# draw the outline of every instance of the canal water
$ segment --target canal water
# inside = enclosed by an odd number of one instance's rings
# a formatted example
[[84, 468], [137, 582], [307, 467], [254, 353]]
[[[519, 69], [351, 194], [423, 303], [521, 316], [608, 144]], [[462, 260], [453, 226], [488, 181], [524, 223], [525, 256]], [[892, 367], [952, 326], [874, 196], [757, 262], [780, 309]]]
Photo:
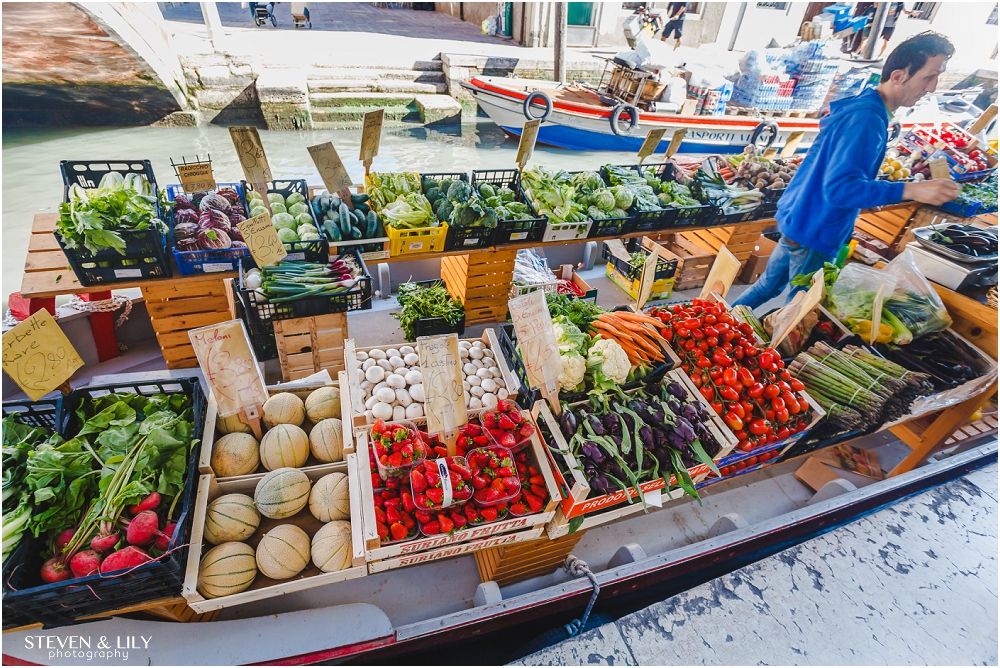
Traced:
[[[3, 160], [2, 237], [3, 257], [2, 280], [3, 309], [11, 292], [19, 291], [34, 213], [57, 211], [64, 194], [59, 162], [68, 159], [120, 160], [150, 159], [159, 187], [178, 182], [170, 162], [211, 156], [216, 181], [239, 181], [243, 175], [226, 127], [204, 126], [189, 128], [133, 128], [33, 130], [3, 129]], [[518, 140], [507, 137], [492, 121], [440, 129], [404, 126], [384, 129], [380, 149], [373, 168], [378, 171], [468, 172], [474, 169], [514, 168]], [[278, 178], [305, 178], [310, 184], [321, 185], [321, 180], [305, 147], [332, 140], [356, 183], [363, 183], [363, 166], [358, 159], [360, 130], [261, 131], [261, 137], [273, 174]], [[635, 153], [572, 151], [538, 145], [529, 164], [570, 170], [595, 169], [606, 163], [627, 164], [636, 162]]]

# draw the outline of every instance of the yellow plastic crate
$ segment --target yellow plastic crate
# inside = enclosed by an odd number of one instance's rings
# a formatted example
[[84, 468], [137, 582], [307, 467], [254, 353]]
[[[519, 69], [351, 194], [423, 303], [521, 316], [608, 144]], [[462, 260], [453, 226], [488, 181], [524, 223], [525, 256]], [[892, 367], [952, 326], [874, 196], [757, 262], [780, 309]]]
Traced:
[[[640, 282], [639, 279], [630, 279], [622, 274], [617, 269], [612, 263], [608, 263], [606, 267], [606, 276], [610, 279], [633, 299], [637, 299]], [[669, 299], [673, 291], [675, 278], [671, 277], [654, 281], [649, 298], [650, 301]]]
[[390, 256], [444, 251], [448, 230], [448, 224], [443, 222], [437, 227], [432, 227], [398, 230], [391, 226], [386, 226], [386, 231], [390, 240]]

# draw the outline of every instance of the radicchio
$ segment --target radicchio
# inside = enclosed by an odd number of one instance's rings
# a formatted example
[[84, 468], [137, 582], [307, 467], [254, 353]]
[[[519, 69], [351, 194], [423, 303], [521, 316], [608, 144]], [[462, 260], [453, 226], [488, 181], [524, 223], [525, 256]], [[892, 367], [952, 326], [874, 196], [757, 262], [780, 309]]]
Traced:
[[188, 208], [184, 209], [178, 209], [174, 214], [175, 227], [177, 224], [186, 223], [197, 224], [199, 219], [199, 213], [193, 209]]
[[196, 237], [199, 231], [199, 225], [195, 222], [179, 222], [174, 224], [174, 236], [176, 240], [178, 240]]
[[231, 228], [231, 224], [226, 214], [220, 211], [210, 209], [201, 212], [199, 223], [200, 227], [204, 230], [211, 229], [218, 229], [229, 232]]
[[229, 232], [228, 231], [230, 238], [234, 241], [244, 241], [242, 234], [235, 224], [234, 224]]
[[217, 210], [223, 212], [228, 212], [230, 208], [230, 202], [224, 197], [215, 193], [205, 194], [199, 205], [200, 210]]
[[175, 199], [175, 205], [178, 212], [185, 210], [192, 210], [196, 207], [191, 196], [183, 194], [178, 194]]
[[231, 248], [235, 249], [239, 248], [240, 249], [246, 249], [247, 245], [244, 241], [236, 240], [232, 240], [231, 244]]
[[233, 188], [223, 188], [218, 191], [218, 194], [226, 199], [235, 209], [237, 204], [242, 208], [240, 197], [238, 193]]
[[175, 246], [178, 251], [196, 251], [200, 250], [198, 239], [197, 237], [188, 237], [186, 238], [179, 238], [175, 240]]
[[239, 223], [243, 222], [247, 219], [240, 213], [232, 211], [228, 212], [228, 217], [232, 226], [235, 227]]
[[201, 249], [206, 250], [217, 250], [230, 248], [232, 244], [230, 237], [226, 232], [220, 229], [207, 229], [199, 233], [198, 238], [198, 244]]

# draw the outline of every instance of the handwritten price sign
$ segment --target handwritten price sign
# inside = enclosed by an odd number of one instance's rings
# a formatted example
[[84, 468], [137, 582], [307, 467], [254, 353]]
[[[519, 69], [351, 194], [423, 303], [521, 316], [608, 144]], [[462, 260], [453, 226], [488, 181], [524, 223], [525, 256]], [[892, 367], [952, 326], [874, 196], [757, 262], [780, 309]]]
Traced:
[[272, 174], [256, 127], [232, 126], [229, 130], [247, 181], [254, 184], [260, 184], [272, 180]]
[[544, 293], [539, 289], [509, 301], [508, 305], [524, 360], [529, 382], [532, 388], [542, 387], [552, 392], [557, 391], [558, 387], [556, 382], [561, 371], [561, 362], [550, 315]]
[[204, 375], [217, 401], [219, 415], [225, 417], [235, 414], [246, 408], [263, 404], [268, 397], [263, 378], [249, 342], [244, 324], [240, 319], [190, 330], [189, 337]]
[[519, 169], [523, 170], [531, 156], [536, 142], [541, 122], [541, 119], [534, 119], [525, 122], [520, 138], [516, 159]]
[[252, 256], [259, 267], [269, 266], [276, 264], [288, 254], [276, 231], [268, 214], [264, 213], [236, 224], [243, 237]]
[[64, 384], [84, 363], [65, 335], [47, 310], [41, 309], [2, 336], [2, 368], [34, 402]]
[[332, 143], [328, 142], [320, 145], [306, 147], [319, 172], [325, 186], [331, 194], [349, 188], [352, 184], [349, 174]]
[[365, 113], [364, 119], [359, 159], [363, 161], [366, 165], [370, 165], [374, 157], [378, 155], [382, 125], [383, 125], [384, 113], [383, 108]]
[[467, 422], [460, 364], [460, 356], [457, 334], [450, 334], [445, 336], [429, 337], [418, 337], [420, 367], [424, 392], [428, 434], [448, 434]]
[[177, 173], [180, 179], [183, 190], [187, 193], [193, 193], [211, 191], [216, 190], [216, 181], [215, 181], [211, 163], [191, 163], [187, 164], [176, 165]]
[[666, 128], [650, 129], [638, 153], [639, 160], [641, 165], [642, 161], [653, 154], [665, 135]]

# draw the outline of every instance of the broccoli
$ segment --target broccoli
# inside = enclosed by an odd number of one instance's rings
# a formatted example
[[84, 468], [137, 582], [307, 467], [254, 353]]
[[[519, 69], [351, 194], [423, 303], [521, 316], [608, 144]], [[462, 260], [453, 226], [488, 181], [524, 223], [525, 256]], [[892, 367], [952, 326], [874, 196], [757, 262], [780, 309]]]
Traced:
[[447, 191], [447, 198], [453, 202], [465, 203], [469, 201], [473, 193], [472, 188], [467, 182], [459, 180], [460, 181], [453, 181]]
[[461, 228], [474, 226], [480, 219], [480, 214], [474, 207], [472, 203], [466, 202], [460, 202], [455, 204], [450, 217], [450, 224], [456, 227], [461, 227]]
[[427, 189], [426, 195], [427, 199], [432, 203], [432, 205], [436, 203], [443, 195], [443, 194], [439, 188], [435, 186]]
[[492, 185], [488, 183], [483, 183], [479, 185], [479, 195], [484, 199], [490, 199], [496, 195], [496, 191]]

